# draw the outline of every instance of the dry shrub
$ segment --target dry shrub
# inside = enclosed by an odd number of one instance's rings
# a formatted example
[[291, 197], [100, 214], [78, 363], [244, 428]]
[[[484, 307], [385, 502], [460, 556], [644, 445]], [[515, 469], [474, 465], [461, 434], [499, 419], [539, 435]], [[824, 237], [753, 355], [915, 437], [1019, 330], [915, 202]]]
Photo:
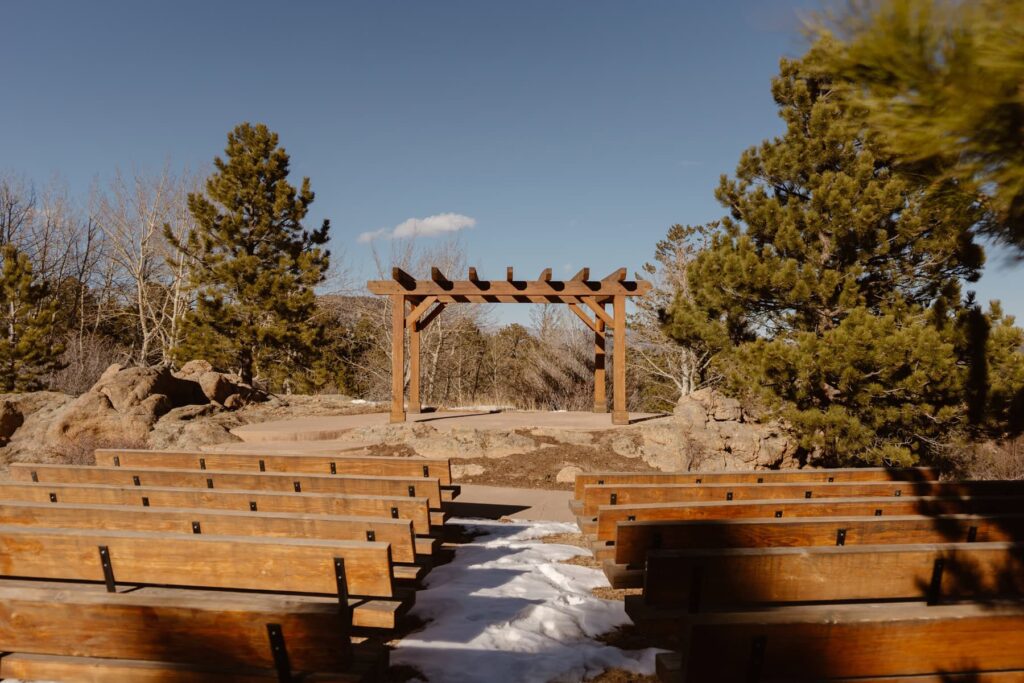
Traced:
[[963, 459], [957, 465], [958, 474], [975, 479], [991, 479], [1020, 480], [1024, 479], [1024, 437], [1019, 436], [1001, 441], [990, 441], [972, 445], [963, 455]]
[[83, 434], [73, 438], [64, 438], [49, 447], [45, 453], [45, 461], [59, 464], [82, 465], [95, 465], [95, 450], [107, 448], [142, 449], [147, 447], [146, 439], [131, 434], [107, 435]]

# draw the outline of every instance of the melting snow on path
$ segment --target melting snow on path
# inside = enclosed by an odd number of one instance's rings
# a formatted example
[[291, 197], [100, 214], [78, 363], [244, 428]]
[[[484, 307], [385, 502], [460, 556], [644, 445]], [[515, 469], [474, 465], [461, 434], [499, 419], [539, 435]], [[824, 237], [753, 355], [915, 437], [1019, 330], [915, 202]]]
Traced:
[[537, 683], [582, 681], [612, 667], [640, 674], [654, 674], [654, 649], [626, 651], [599, 642], [594, 638], [630, 622], [621, 602], [605, 600], [592, 596], [591, 589], [609, 585], [601, 571], [560, 562], [587, 552], [574, 546], [543, 543], [542, 537], [554, 534], [579, 532], [574, 524], [521, 521], [506, 523], [487, 520], [449, 520], [464, 527], [472, 534], [481, 534], [468, 543], [459, 546], [452, 562], [428, 573], [425, 590], [418, 591], [412, 615], [430, 623], [399, 641], [391, 656], [392, 665], [408, 665], [422, 672], [431, 683], [455, 683], [464, 681], [496, 683]]

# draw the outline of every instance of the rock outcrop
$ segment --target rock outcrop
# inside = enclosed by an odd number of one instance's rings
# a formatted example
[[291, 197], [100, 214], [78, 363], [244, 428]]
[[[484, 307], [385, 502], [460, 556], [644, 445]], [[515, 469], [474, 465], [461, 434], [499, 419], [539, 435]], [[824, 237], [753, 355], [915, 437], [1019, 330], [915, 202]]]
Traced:
[[711, 389], [703, 389], [680, 399], [674, 412], [673, 421], [681, 433], [690, 461], [686, 469], [701, 470], [724, 470], [789, 467], [798, 467], [796, 442], [779, 421], [760, 422], [746, 415], [739, 401]]

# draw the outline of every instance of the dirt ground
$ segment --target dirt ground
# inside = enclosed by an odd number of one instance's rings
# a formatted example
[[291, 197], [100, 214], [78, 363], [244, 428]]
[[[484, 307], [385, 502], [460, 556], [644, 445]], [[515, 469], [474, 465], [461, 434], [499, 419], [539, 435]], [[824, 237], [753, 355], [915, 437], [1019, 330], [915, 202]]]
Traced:
[[487, 485], [560, 490], [572, 490], [573, 484], [569, 482], [556, 482], [556, 474], [564, 467], [575, 466], [587, 471], [608, 470], [635, 472], [657, 471], [641, 459], [622, 456], [608, 448], [562, 443], [546, 438], [523, 433], [536, 441], [538, 450], [514, 454], [500, 458], [463, 458], [451, 461], [463, 468], [476, 464], [484, 470], [481, 474], [465, 474], [458, 478], [460, 482]]

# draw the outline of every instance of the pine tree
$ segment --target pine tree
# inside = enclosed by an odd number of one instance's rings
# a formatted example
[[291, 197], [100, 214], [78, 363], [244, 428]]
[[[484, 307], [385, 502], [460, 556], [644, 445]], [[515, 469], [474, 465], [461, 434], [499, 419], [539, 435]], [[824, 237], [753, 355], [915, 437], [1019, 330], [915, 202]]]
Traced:
[[251, 382], [257, 375], [285, 381], [309, 369], [324, 330], [316, 314], [315, 286], [324, 281], [330, 254], [323, 246], [328, 240], [329, 221], [311, 233], [301, 225], [315, 196], [306, 177], [298, 190], [288, 182], [289, 156], [278, 144], [278, 136], [264, 125], [241, 124], [229, 133], [225, 159], [215, 158], [216, 171], [208, 178], [205, 195], [189, 194], [188, 206], [198, 226], [180, 242], [166, 229], [167, 239], [194, 260], [191, 282], [197, 293], [196, 307], [185, 318], [184, 341], [175, 354], [181, 360], [202, 357], [221, 368], [237, 370], [244, 381]]
[[5, 244], [0, 252], [3, 261], [0, 276], [0, 313], [2, 317], [3, 335], [0, 339], [0, 384], [5, 392], [37, 390], [43, 386], [46, 375], [61, 368], [60, 358], [64, 347], [56, 341], [57, 300], [50, 296], [50, 287], [34, 278], [32, 265], [27, 255], [21, 252], [12, 244]]
[[822, 52], [828, 71], [839, 75], [849, 97], [867, 112], [870, 126], [885, 139], [885, 144], [924, 177], [934, 179], [940, 186], [950, 178], [973, 189], [989, 211], [979, 227], [1024, 251], [1024, 87], [1024, 0], [881, 0], [851, 4], [833, 20], [817, 27], [819, 38], [829, 46]]
[[939, 194], [924, 180], [903, 171], [866, 127], [863, 112], [851, 106], [820, 70], [820, 55], [813, 50], [802, 61], [784, 61], [772, 89], [786, 127], [785, 133], [743, 153], [734, 178], [723, 177], [716, 195], [730, 214], [712, 226], [712, 242], [687, 268], [688, 296], [675, 299], [667, 330], [683, 343], [698, 341], [718, 351], [714, 362], [730, 389], [790, 422], [807, 451], [828, 462], [907, 463], [940, 456], [954, 434], [967, 428], [966, 397], [972, 338], [965, 330], [970, 306], [961, 293], [960, 283], [978, 278], [984, 255], [970, 235], [983, 210], [952, 181]]

